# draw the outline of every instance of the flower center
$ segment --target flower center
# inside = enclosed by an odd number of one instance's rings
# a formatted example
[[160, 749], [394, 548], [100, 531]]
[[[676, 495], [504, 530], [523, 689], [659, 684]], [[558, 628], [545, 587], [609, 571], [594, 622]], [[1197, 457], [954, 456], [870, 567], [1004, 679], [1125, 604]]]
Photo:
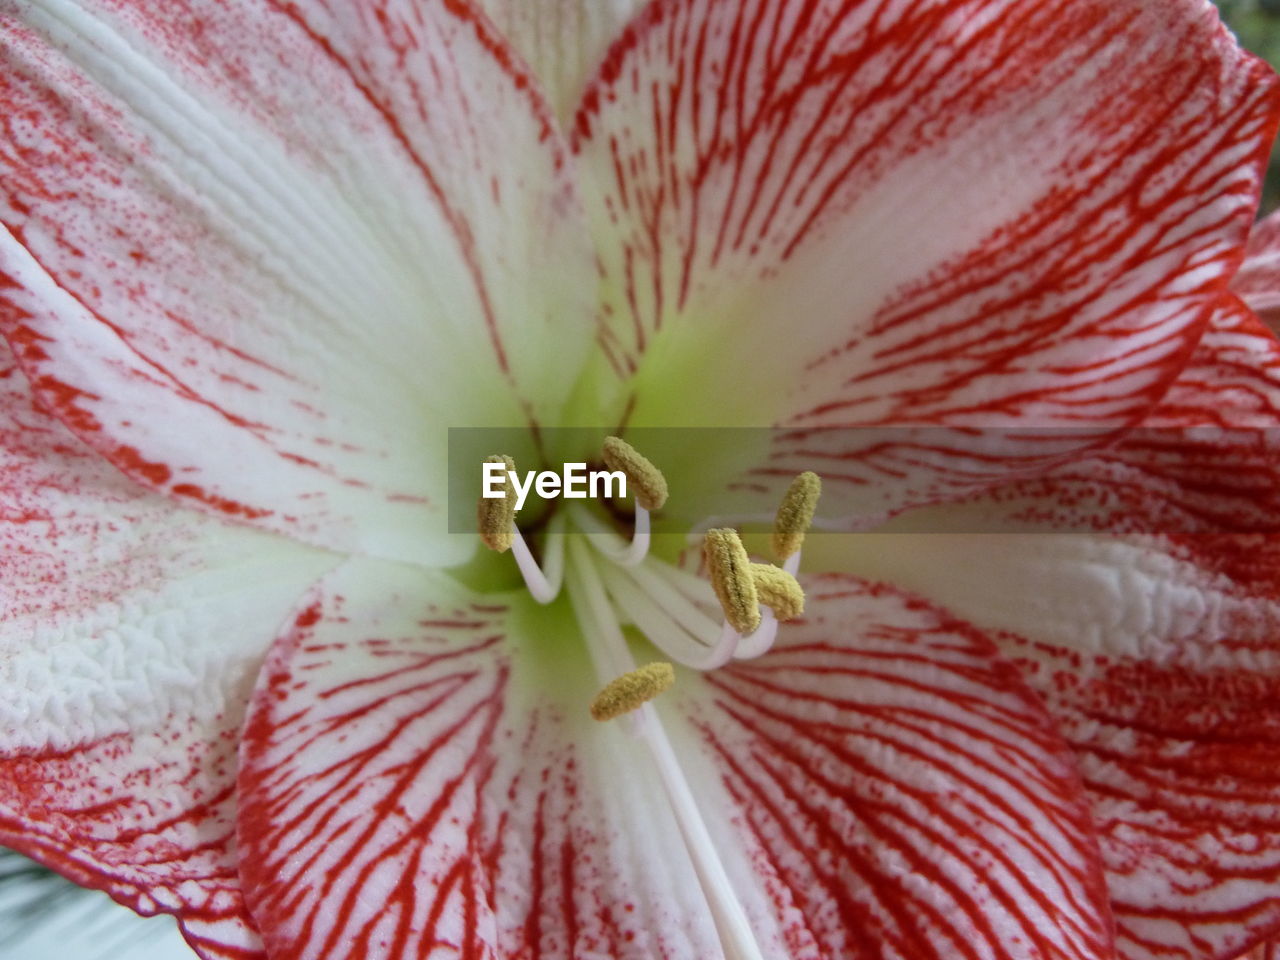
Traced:
[[[609, 469], [623, 472], [633, 496], [636, 522], [629, 542], [578, 503], [552, 519], [547, 534], [543, 566], [536, 561], [515, 523], [515, 491], [509, 478], [501, 499], [480, 499], [478, 518], [482, 542], [497, 552], [511, 551], [532, 596], [542, 604], [552, 602], [567, 577], [570, 600], [602, 687], [589, 706], [596, 720], [622, 719], [628, 732], [645, 745], [654, 762], [728, 960], [755, 960], [762, 955], [658, 716], [648, 702], [675, 684], [675, 673], [669, 661], [656, 661], [637, 668], [623, 631], [623, 624], [632, 625], [669, 659], [702, 672], [765, 653], [775, 641], [779, 623], [802, 613], [804, 597], [796, 578], [804, 535], [812, 519], [821, 484], [814, 473], [801, 474], [792, 484], [776, 517], [773, 545], [782, 567], [752, 562], [735, 530], [710, 529], [703, 540], [703, 559], [711, 584], [680, 567], [648, 556], [650, 541], [650, 511], [660, 510], [667, 499], [667, 482], [658, 468], [626, 442], [613, 436], [605, 440], [602, 457]], [[516, 476], [511, 458], [497, 455], [487, 462], [503, 464], [508, 478]], [[567, 522], [584, 536], [564, 537]]]
[[[481, 497], [478, 518], [481, 541], [497, 552], [511, 551], [532, 596], [540, 603], [550, 603], [558, 594], [564, 578], [566, 551], [587, 582], [580, 589], [601, 597], [596, 615], [614, 625], [631, 624], [670, 660], [700, 671], [715, 669], [733, 660], [759, 657], [774, 644], [778, 624], [802, 613], [804, 596], [796, 578], [802, 545], [820, 493], [820, 481], [814, 473], [803, 473], [793, 482], [778, 511], [772, 545], [782, 565], [752, 563], [735, 529], [713, 529], [704, 534], [703, 559], [722, 619], [717, 623], [706, 581], [676, 565], [650, 557], [650, 512], [660, 510], [668, 498], [668, 486], [662, 471], [625, 441], [611, 436], [605, 440], [601, 457], [607, 467], [624, 475], [634, 500], [635, 521], [631, 540], [625, 540], [580, 503], [550, 520], [543, 565], [538, 564], [516, 524], [515, 465], [510, 457], [495, 454], [486, 461], [502, 467], [505, 486], [500, 497]], [[632, 662], [625, 642], [616, 651], [599, 649], [605, 640], [579, 616], [603, 682], [621, 678], [628, 690], [650, 690], [652, 685], [625, 679], [636, 669], [603, 669]], [[565, 526], [570, 523], [589, 545], [576, 541], [566, 549]], [[649, 698], [634, 699], [637, 708]]]

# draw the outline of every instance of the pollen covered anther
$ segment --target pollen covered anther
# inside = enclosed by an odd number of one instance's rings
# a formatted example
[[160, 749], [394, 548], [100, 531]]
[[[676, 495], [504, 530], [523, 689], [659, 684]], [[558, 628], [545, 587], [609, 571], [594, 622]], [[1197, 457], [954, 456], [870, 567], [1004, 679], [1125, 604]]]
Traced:
[[703, 549], [712, 584], [727, 621], [739, 634], [752, 634], [761, 624], [758, 595], [749, 557], [736, 531], [730, 528], [711, 529], [705, 535]]
[[778, 621], [786, 621], [801, 615], [804, 609], [804, 596], [803, 589], [794, 576], [779, 567], [768, 564], [752, 563], [750, 567], [750, 573], [760, 602], [770, 607]]
[[608, 684], [593, 698], [589, 709], [593, 718], [598, 721], [608, 721], [633, 711], [671, 687], [675, 681], [674, 669], [671, 663], [659, 661], [648, 664], [615, 679]]
[[646, 510], [655, 511], [661, 509], [668, 497], [668, 487], [665, 477], [655, 465], [622, 439], [611, 435], [603, 441], [602, 458], [609, 469], [622, 472], [626, 476], [629, 488], [633, 491], [636, 502]]
[[493, 455], [486, 458], [485, 463], [504, 463], [503, 487], [504, 495], [499, 498], [481, 497], [478, 502], [478, 528], [481, 540], [489, 548], [500, 553], [510, 549], [514, 539], [515, 506], [516, 498], [510, 476], [515, 469], [514, 459], [504, 455]]
[[777, 559], [782, 562], [802, 548], [806, 533], [812, 522], [821, 492], [821, 480], [816, 473], [805, 471], [797, 476], [790, 485], [778, 509], [772, 535], [772, 548]]

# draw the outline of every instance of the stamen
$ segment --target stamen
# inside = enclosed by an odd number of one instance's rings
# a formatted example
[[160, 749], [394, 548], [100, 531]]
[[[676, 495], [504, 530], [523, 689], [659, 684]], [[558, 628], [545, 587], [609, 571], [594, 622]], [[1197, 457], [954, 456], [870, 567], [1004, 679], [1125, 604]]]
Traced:
[[714, 643], [720, 632], [723, 617], [712, 617], [711, 611], [720, 612], [718, 606], [714, 604], [714, 597], [707, 594], [707, 581], [702, 578], [691, 578], [697, 592], [687, 593], [679, 589], [670, 578], [673, 574], [686, 575], [665, 563], [659, 562], [651, 566], [643, 565], [628, 569], [626, 573], [652, 602], [680, 624], [704, 646]]
[[750, 573], [760, 602], [765, 604], [771, 608], [777, 620], [782, 621], [790, 620], [803, 613], [804, 605], [804, 595], [803, 590], [795, 577], [781, 568], [768, 564], [751, 563]]
[[[493, 455], [486, 458], [485, 463], [498, 463], [504, 466], [502, 484], [503, 495], [498, 498], [480, 497], [478, 504], [478, 527], [481, 540], [489, 548], [499, 553], [512, 550], [520, 572], [532, 596], [541, 604], [548, 604], [558, 595], [562, 580], [564, 564], [563, 538], [557, 537], [557, 521], [553, 520], [547, 545], [548, 568], [545, 574], [536, 561], [515, 523], [515, 492], [511, 478], [516, 466], [511, 456]], [[563, 529], [563, 522], [559, 521], [559, 528]]]
[[790, 485], [777, 512], [772, 538], [772, 548], [778, 560], [784, 561], [800, 550], [813, 519], [821, 491], [821, 480], [815, 472], [807, 471], [798, 475]]
[[732, 655], [734, 659], [743, 660], [753, 659], [767, 653], [772, 647], [777, 638], [778, 628], [778, 621], [771, 608], [766, 607], [762, 615], [762, 623], [760, 628], [752, 634], [742, 638], [741, 642], [737, 645]]
[[601, 575], [610, 597], [619, 609], [642, 634], [668, 658], [684, 666], [701, 671], [717, 669], [732, 660], [741, 637], [729, 623], [715, 623], [681, 597], [676, 602], [693, 611], [693, 620], [678, 617], [665, 607], [660, 596], [670, 599], [672, 591], [656, 577], [650, 576], [648, 582], [657, 584], [661, 594], [655, 595], [641, 583], [638, 573], [649, 573], [642, 567], [627, 569], [617, 568], [601, 570]]
[[704, 554], [714, 589], [727, 621], [742, 635], [753, 633], [759, 627], [761, 620], [758, 596], [748, 555], [736, 531], [730, 528], [710, 529], [704, 537]]
[[503, 496], [499, 498], [480, 497], [478, 504], [478, 527], [481, 540], [489, 548], [500, 553], [511, 548], [515, 534], [515, 493], [510, 477], [515, 468], [513, 458], [503, 455], [493, 455], [486, 458], [485, 463], [504, 463], [503, 482]]
[[658, 661], [648, 664], [615, 679], [605, 686], [593, 699], [590, 705], [590, 714], [598, 721], [608, 721], [633, 711], [671, 687], [675, 681], [674, 669], [670, 663]]
[[[631, 731], [649, 750], [707, 904], [725, 956], [734, 960], [762, 960], [762, 953], [695, 800], [654, 707], [646, 703], [623, 720], [630, 723]], [[607, 665], [627, 664], [621, 669], [627, 672], [636, 669], [621, 629], [611, 613], [608, 598], [590, 560], [589, 548], [575, 540], [569, 543], [570, 600], [598, 673]]]
[[634, 497], [638, 505], [646, 510], [653, 511], [661, 509], [668, 497], [668, 486], [665, 478], [659, 469], [630, 445], [618, 437], [610, 436], [603, 443], [602, 458], [609, 469], [622, 472], [626, 476], [629, 487], [634, 490]]

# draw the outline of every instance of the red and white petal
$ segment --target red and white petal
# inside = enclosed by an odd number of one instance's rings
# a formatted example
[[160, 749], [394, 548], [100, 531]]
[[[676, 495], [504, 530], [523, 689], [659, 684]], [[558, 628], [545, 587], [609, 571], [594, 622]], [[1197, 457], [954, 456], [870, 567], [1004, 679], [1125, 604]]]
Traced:
[[411, 568], [355, 560], [334, 573], [276, 645], [259, 681], [241, 749], [239, 842], [246, 894], [272, 960], [470, 957], [478, 958], [599, 956], [619, 960], [680, 960], [718, 956], [711, 921], [686, 905], [700, 903], [701, 895], [645, 754], [614, 725], [596, 724], [586, 712], [596, 682], [565, 609], [534, 612], [468, 593], [449, 579]]
[[24, 378], [0, 343], [0, 348], [0, 547], [0, 839], [82, 884], [104, 890], [142, 913], [173, 912], [204, 957], [256, 957], [257, 939], [243, 910], [233, 852], [235, 749], [247, 696], [271, 637], [309, 583], [332, 562], [323, 554], [180, 508], [132, 483], [80, 443], [63, 425], [37, 408]]
[[686, 737], [675, 744], [705, 809], [717, 811], [711, 829], [736, 868], [752, 874], [760, 896], [746, 906], [776, 914], [783, 936], [776, 955], [797, 960], [927, 960], [934, 958], [1105, 958], [1113, 956], [1109, 907], [1092, 829], [1070, 756], [1037, 700], [981, 633], [944, 612], [890, 588], [838, 575], [807, 581], [805, 619], [789, 622], [769, 655], [681, 683], [661, 708], [687, 716]]
[[1213, 534], [1280, 532], [1280, 340], [1232, 295], [1224, 295], [1190, 363], [1155, 410], [1115, 446], [1066, 463], [1032, 479], [1002, 485], [962, 502], [904, 514], [885, 530], [907, 532], [1006, 532], [1010, 530], [1155, 534], [1187, 538], [1188, 545]]
[[[194, 505], [328, 547], [435, 563], [460, 559], [474, 541], [444, 534], [446, 426], [523, 425], [556, 416], [592, 329], [588, 296], [594, 269], [565, 153], [548, 109], [511, 51], [465, 0], [384, 0], [361, 4], [124, 0], [0, 3], [0, 104], [7, 147], [1, 151], [0, 324], [45, 402], [83, 438], [137, 480]], [[542, 348], [552, 335], [560, 352], [553, 370]]]
[[1248, 305], [1274, 328], [1280, 325], [1280, 212], [1275, 212], [1254, 225], [1247, 244], [1245, 260], [1230, 286]]
[[[1115, 449], [1057, 471], [1041, 481], [1010, 486], [974, 503], [905, 515], [898, 531], [836, 546], [827, 559], [855, 572], [892, 580], [1003, 636], [1003, 644], [1041, 694], [1077, 755], [1101, 836], [1123, 956], [1131, 960], [1215, 960], [1233, 955], [1280, 926], [1280, 541], [1273, 518], [1280, 501], [1276, 428], [1280, 423], [1280, 343], [1245, 310], [1222, 310], [1189, 367], [1153, 417]], [[1130, 533], [1125, 537], [1079, 532], [1097, 528]]]
[[1089, 534], [883, 535], [849, 550], [854, 571], [892, 579], [994, 633], [1003, 630], [1002, 646], [1036, 688], [1076, 754], [1097, 825], [1119, 932], [1118, 944], [1125, 960], [1218, 960], [1280, 927], [1280, 594], [1280, 544], [1273, 538], [1225, 536], [1188, 545], [1155, 540], [1145, 544]]
[[647, 0], [477, 0], [503, 35], [524, 57], [540, 81], [559, 119], [567, 125], [579, 105], [587, 80], [593, 75], [613, 42], [620, 37], [629, 21], [645, 4]]
[[828, 491], [865, 515], [936, 495], [920, 488], [958, 460], [968, 482], [1036, 461], [1044, 440], [972, 457], [962, 432], [904, 452], [925, 465], [918, 480], [881, 467], [886, 447], [911, 442], [871, 431], [815, 436], [817, 428], [857, 425], [1073, 426], [1078, 447], [1148, 411], [1189, 357], [1212, 303], [1238, 265], [1280, 106], [1280, 92], [1270, 68], [1241, 51], [1202, 0], [934, 0], [918, 3], [683, 0], [649, 6], [609, 56], [577, 115], [576, 148], [595, 192], [590, 200], [605, 276], [603, 349], [633, 399], [632, 426], [785, 426], [753, 480], [785, 483], [816, 448], [833, 477]]
[[[597, 956], [679, 959], [721, 956], [703, 899], [643, 743], [585, 717], [593, 683], [563, 613], [508, 609], [418, 570], [362, 563], [338, 570], [279, 642], [261, 677], [242, 749], [240, 848], [247, 895], [272, 958]], [[774, 658], [706, 680], [684, 676], [666, 708], [690, 781], [763, 952], [769, 960], [885, 958], [1024, 957], [1028, 938], [1048, 957], [1101, 959], [1110, 955], [1106, 898], [1096, 854], [1067, 755], [1035, 701], [974, 631], [890, 593], [836, 579], [815, 600], [819, 614]]]

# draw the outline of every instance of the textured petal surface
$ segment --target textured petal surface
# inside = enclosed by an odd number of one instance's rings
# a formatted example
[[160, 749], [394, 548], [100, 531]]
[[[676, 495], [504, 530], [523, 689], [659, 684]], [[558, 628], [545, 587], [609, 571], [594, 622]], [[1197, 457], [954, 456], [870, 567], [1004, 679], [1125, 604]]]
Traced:
[[1191, 362], [1150, 416], [1115, 446], [1053, 469], [1043, 476], [997, 488], [961, 507], [943, 507], [906, 514], [897, 521], [899, 530], [1001, 530], [1011, 529], [1182, 535], [1195, 534], [1280, 532], [1280, 340], [1235, 298], [1227, 294], [1215, 312]]
[[337, 570], [277, 644], [260, 680], [242, 748], [240, 837], [243, 881], [273, 960], [382, 960], [582, 956], [640, 960], [717, 956], [711, 923], [686, 907], [702, 898], [650, 770], [619, 727], [590, 721], [586, 707], [596, 684], [563, 606], [523, 625], [520, 614], [427, 573], [365, 561]]
[[645, 6], [646, 0], [478, 0], [505, 38], [525, 57], [542, 84], [560, 120], [568, 123], [576, 109], [588, 80], [598, 67], [611, 43], [620, 36], [630, 19]]
[[[590, 329], [590, 312], [576, 301], [590, 292], [593, 269], [563, 151], [548, 110], [511, 52], [466, 2], [399, 0], [354, 4], [250, 2], [6, 2], [0, 5], [0, 104], [6, 147], [0, 154], [0, 217], [10, 234], [0, 238], [0, 323], [45, 401], [80, 435], [138, 480], [193, 504], [330, 547], [435, 562], [459, 558], [474, 541], [443, 536], [446, 426], [522, 425], [556, 413]], [[555, 331], [559, 366], [548, 365], [538, 347]]]
[[[894, 438], [844, 432], [825, 450], [814, 428], [851, 425], [1074, 425], [1083, 431], [1130, 421], [1147, 410], [1187, 360], [1215, 297], [1239, 262], [1277, 112], [1277, 88], [1269, 67], [1241, 52], [1202, 0], [1054, 0], [1032, 3], [974, 0], [792, 2], [788, 0], [683, 0], [649, 6], [612, 52], [578, 115], [576, 147], [596, 190], [591, 205], [601, 246], [605, 288], [603, 345], [634, 424], [788, 426], [759, 478], [765, 484], [825, 460], [829, 498], [840, 496], [864, 514], [932, 496], [876, 462]], [[925, 478], [946, 471], [951, 448], [915, 452]], [[987, 456], [988, 476], [1013, 453]]]
[[84, 884], [105, 890], [142, 913], [175, 912], [189, 937], [211, 957], [251, 956], [256, 937], [245, 925], [232, 851], [236, 740], [249, 690], [272, 636], [308, 584], [332, 561], [316, 552], [177, 507], [129, 481], [83, 446], [63, 425], [35, 407], [26, 381], [7, 354], [0, 362], [0, 648], [0, 839]]
[[927, 960], [947, 958], [1111, 958], [1111, 918], [1091, 827], [1070, 756], [1038, 702], [985, 636], [949, 615], [884, 586], [871, 586], [849, 577], [831, 576], [806, 582], [806, 617], [786, 625], [774, 650], [761, 659], [710, 674], [679, 687], [674, 698], [690, 719], [689, 740], [677, 745], [707, 807], [721, 811], [713, 823], [724, 851], [749, 865], [767, 900], [780, 923], [783, 936], [776, 955], [794, 960]]
[[1040, 693], [1077, 755], [1099, 830], [1119, 932], [1120, 955], [1131, 960], [1208, 960], [1230, 956], [1280, 924], [1280, 653], [1280, 545], [1273, 539], [1231, 537], [1187, 545], [1129, 543], [1079, 535], [1019, 537], [882, 537], [859, 568], [889, 575], [989, 629], [1007, 631], [1002, 644]]
[[1246, 258], [1231, 284], [1232, 288], [1249, 306], [1269, 323], [1273, 329], [1280, 325], [1280, 211], [1256, 223], [1251, 231], [1246, 251]]
[[[1043, 697], [1077, 755], [1099, 829], [1119, 931], [1121, 954], [1130, 960], [1208, 960], [1231, 956], [1280, 925], [1280, 540], [1275, 531], [1280, 404], [1280, 344], [1246, 311], [1226, 309], [1149, 425], [1109, 453], [1067, 467], [1046, 480], [1012, 487], [980, 503], [903, 517], [902, 532], [846, 541], [840, 548], [845, 567], [917, 590], [985, 628], [1005, 633], [1002, 643]], [[1095, 526], [1132, 532], [1126, 537], [1080, 534]], [[1018, 529], [1020, 534], [943, 533], [948, 525], [960, 531]]]
[[[702, 897], [643, 744], [585, 716], [594, 680], [578, 672], [586, 660], [561, 612], [540, 612], [536, 621], [417, 571], [362, 562], [336, 571], [277, 645], [259, 683], [242, 751], [240, 845], [246, 890], [273, 958], [595, 957], [680, 959], [721, 956]], [[768, 960], [1024, 958], [1030, 941], [1044, 958], [1109, 958], [1106, 892], [1069, 756], [1033, 697], [982, 636], [922, 604], [836, 577], [813, 600], [817, 611], [771, 659], [711, 677], [684, 676], [661, 710], [739, 899]]]

